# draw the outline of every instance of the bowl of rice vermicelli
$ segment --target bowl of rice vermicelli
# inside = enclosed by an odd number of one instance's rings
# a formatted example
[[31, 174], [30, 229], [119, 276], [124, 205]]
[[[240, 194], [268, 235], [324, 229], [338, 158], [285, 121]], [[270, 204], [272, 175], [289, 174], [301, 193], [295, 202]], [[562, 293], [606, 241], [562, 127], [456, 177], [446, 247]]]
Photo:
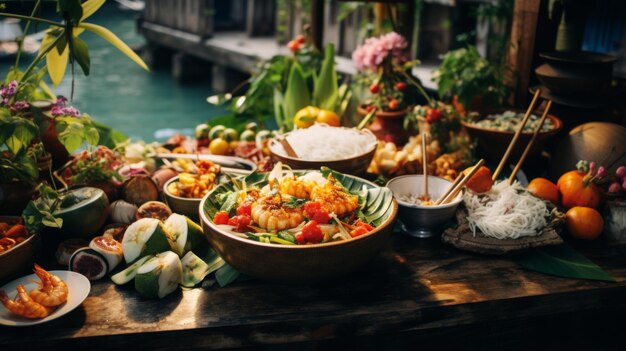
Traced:
[[294, 169], [320, 169], [323, 165], [338, 172], [355, 175], [360, 175], [365, 173], [374, 156], [377, 146], [376, 137], [368, 130], [358, 130], [354, 128], [334, 127], [323, 124], [315, 124], [307, 129], [297, 129], [283, 135], [298, 157], [289, 156], [283, 146], [278, 139], [271, 140], [269, 144], [269, 151], [274, 158]]
[[453, 218], [458, 206], [461, 202], [463, 197], [462, 193], [458, 194], [454, 199], [447, 203], [439, 205], [434, 204], [446, 191], [453, 183], [445, 179], [429, 175], [428, 177], [429, 189], [428, 200], [422, 195], [423, 175], [404, 175], [392, 179], [387, 183], [387, 187], [393, 192], [399, 207], [399, 218], [403, 226], [403, 232], [411, 236], [423, 238], [430, 237], [439, 234], [445, 224]]
[[335, 172], [325, 168], [319, 171], [292, 171], [283, 169], [280, 162], [271, 173], [255, 172], [245, 177], [235, 178], [229, 182], [218, 186], [202, 199], [200, 213], [203, 229], [212, 245], [226, 262], [243, 273], [259, 279], [290, 284], [313, 283], [347, 275], [371, 259], [385, 246], [392, 229], [392, 224], [397, 212], [397, 204], [390, 190], [356, 177]]

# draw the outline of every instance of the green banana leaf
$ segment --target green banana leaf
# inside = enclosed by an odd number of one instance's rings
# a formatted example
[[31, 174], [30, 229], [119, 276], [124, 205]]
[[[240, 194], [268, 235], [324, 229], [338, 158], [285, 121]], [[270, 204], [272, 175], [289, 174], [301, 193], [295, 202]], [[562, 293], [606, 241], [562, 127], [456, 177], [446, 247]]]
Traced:
[[315, 76], [314, 83], [313, 100], [313, 104], [323, 109], [335, 111], [336, 110], [338, 97], [337, 74], [335, 68], [334, 44], [329, 43], [326, 48], [324, 57], [320, 71], [318, 76]]
[[299, 64], [296, 61], [291, 67], [286, 90], [284, 96], [283, 112], [286, 126], [290, 129], [293, 127], [293, 118], [298, 111], [299, 110], [311, 104], [309, 89], [303, 72]]
[[586, 257], [567, 245], [560, 245], [556, 246], [535, 249], [515, 257], [512, 259], [521, 266], [526, 269], [561, 277], [595, 280], [614, 282], [615, 280], [612, 276]]
[[[350, 192], [361, 196], [362, 200], [362, 206], [361, 211], [368, 223], [378, 226], [388, 218], [392, 213], [392, 204], [394, 200], [393, 193], [387, 188], [379, 187], [372, 183], [363, 180], [359, 178], [333, 171], [324, 167], [322, 170], [323, 174], [332, 173], [335, 178]], [[226, 192], [239, 190], [238, 184], [236, 185], [231, 181], [215, 188], [208, 196], [203, 209], [208, 218], [213, 218], [220, 209], [221, 205], [218, 197]], [[261, 187], [267, 184], [268, 172], [254, 172], [249, 175], [235, 179], [235, 182], [245, 181], [248, 188], [256, 186]], [[312, 171], [293, 171], [297, 175], [303, 175]]]

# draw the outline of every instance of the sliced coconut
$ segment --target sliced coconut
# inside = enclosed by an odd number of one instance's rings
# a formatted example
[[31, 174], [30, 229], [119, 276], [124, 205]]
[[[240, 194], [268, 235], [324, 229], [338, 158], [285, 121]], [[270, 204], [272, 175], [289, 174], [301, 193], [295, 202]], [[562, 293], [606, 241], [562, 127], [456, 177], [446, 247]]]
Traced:
[[162, 298], [175, 291], [181, 281], [182, 275], [182, 265], [179, 256], [175, 253], [171, 251], [167, 251], [157, 255], [147, 261], [137, 270], [137, 274], [135, 278], [135, 288], [141, 294], [149, 298]]
[[108, 273], [112, 270], [121, 262], [123, 258], [122, 247], [121, 243], [112, 238], [102, 236], [98, 236], [93, 238], [89, 244], [89, 247], [103, 255], [106, 260], [108, 264]]
[[118, 285], [122, 285], [127, 283], [134, 279], [137, 273], [137, 270], [148, 260], [155, 256], [149, 255], [150, 256], [145, 256], [123, 270], [112, 276], [111, 275], [111, 279], [114, 283]]
[[208, 246], [208, 242], [204, 235], [201, 227], [186, 216], [178, 214], [171, 214], [164, 224], [164, 228], [169, 235], [174, 244], [172, 249], [180, 256], [182, 256], [191, 250], [201, 252], [206, 251]]
[[182, 258], [181, 262], [183, 268], [182, 281], [181, 285], [188, 287], [192, 287], [203, 281], [206, 276], [219, 268], [225, 263], [217, 255], [217, 259], [209, 263], [205, 262], [191, 251], [190, 251]]
[[127, 264], [131, 263], [144, 256], [163, 252], [171, 249], [171, 243], [167, 233], [164, 229], [162, 224], [158, 219], [150, 218], [142, 218], [129, 226], [126, 230], [122, 243], [124, 257]]

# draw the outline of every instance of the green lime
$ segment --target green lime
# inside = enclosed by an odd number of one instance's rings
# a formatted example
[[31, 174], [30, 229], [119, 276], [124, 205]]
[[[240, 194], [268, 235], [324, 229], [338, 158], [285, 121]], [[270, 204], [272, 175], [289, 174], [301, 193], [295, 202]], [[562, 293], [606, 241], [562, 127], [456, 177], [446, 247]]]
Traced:
[[214, 139], [222, 137], [223, 134], [226, 128], [222, 125], [217, 125], [210, 129], [208, 137], [209, 136], [210, 139]]

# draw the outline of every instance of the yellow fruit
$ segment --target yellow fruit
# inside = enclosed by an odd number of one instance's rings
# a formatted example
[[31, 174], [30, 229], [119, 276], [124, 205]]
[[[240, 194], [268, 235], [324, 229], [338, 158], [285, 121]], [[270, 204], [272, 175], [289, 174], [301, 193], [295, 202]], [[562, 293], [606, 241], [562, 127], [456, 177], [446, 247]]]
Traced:
[[548, 180], [544, 178], [535, 178], [528, 184], [527, 190], [534, 195], [545, 200], [547, 200], [557, 205], [559, 201], [559, 195], [558, 188], [555, 184]]
[[340, 119], [338, 115], [332, 111], [321, 109], [316, 118], [316, 122], [319, 123], [325, 123], [329, 125], [330, 126], [338, 127], [340, 124]]
[[216, 138], [211, 141], [209, 145], [209, 149], [212, 154], [221, 155], [227, 155], [230, 149], [230, 146], [228, 142], [221, 138]]
[[300, 128], [307, 128], [314, 124], [320, 112], [319, 108], [312, 106], [308, 106], [298, 111], [294, 117], [294, 125]]

